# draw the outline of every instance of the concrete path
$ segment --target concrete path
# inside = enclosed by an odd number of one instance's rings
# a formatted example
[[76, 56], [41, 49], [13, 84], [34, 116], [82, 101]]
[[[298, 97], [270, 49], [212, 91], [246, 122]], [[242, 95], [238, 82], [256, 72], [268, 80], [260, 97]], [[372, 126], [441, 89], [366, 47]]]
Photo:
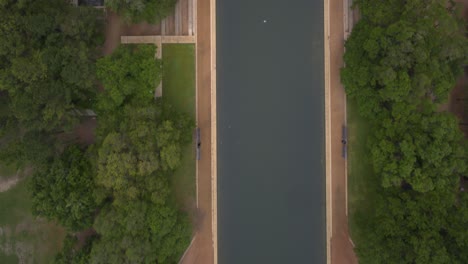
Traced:
[[121, 43], [124, 44], [156, 44], [156, 45], [161, 43], [165, 44], [166, 43], [172, 43], [176, 44], [181, 43], [193, 43], [197, 42], [195, 36], [167, 36], [155, 35], [153, 36], [121, 36]]
[[329, 30], [328, 49], [329, 58], [327, 67], [328, 67], [329, 100], [327, 110], [329, 115], [327, 121], [327, 174], [330, 178], [327, 183], [327, 190], [329, 203], [327, 204], [329, 212], [327, 216], [329, 221], [330, 234], [330, 262], [333, 264], [357, 264], [358, 262], [353, 250], [353, 246], [349, 236], [347, 212], [347, 179], [346, 160], [342, 156], [342, 128], [346, 123], [346, 101], [345, 92], [340, 80], [340, 70], [343, 65], [344, 39], [346, 35], [346, 31], [349, 31], [348, 17], [346, 13], [347, 9], [343, 2], [347, 5], [349, 1], [337, 0], [329, 0], [328, 18], [333, 18], [333, 21], [327, 20]]
[[215, 135], [211, 132], [216, 129], [215, 116], [215, 107], [211, 108], [215, 101], [215, 82], [214, 61], [213, 54], [215, 54], [212, 43], [215, 34], [211, 19], [214, 18], [214, 0], [195, 0], [197, 9], [196, 16], [196, 51], [197, 63], [196, 67], [197, 99], [197, 125], [200, 129], [201, 135], [201, 160], [198, 161], [197, 170], [197, 201], [198, 207], [197, 218], [196, 234], [194, 242], [180, 263], [187, 264], [210, 264], [217, 263], [216, 256], [217, 251], [216, 244], [217, 235], [216, 230], [216, 142]]

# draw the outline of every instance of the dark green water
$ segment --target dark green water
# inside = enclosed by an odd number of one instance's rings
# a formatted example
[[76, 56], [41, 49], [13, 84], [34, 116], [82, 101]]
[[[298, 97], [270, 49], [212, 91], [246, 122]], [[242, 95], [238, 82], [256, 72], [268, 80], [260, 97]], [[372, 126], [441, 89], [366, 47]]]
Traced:
[[317, 0], [217, 0], [217, 50], [218, 198], [218, 244], [219, 264], [264, 264], [326, 263], [325, 188], [324, 158], [324, 122], [323, 1]]

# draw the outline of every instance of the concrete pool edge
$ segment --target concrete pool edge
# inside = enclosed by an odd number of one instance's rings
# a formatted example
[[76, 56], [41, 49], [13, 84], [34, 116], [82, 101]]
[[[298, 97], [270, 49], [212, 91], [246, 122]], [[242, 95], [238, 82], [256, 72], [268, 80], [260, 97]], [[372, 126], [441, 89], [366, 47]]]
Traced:
[[213, 259], [214, 264], [218, 264], [218, 246], [217, 223], [217, 110], [216, 105], [217, 101], [216, 90], [216, 0], [210, 0], [210, 14], [211, 46], [210, 44], [211, 50], [211, 61], [210, 65], [211, 69], [211, 160], [212, 184], [211, 188], [212, 192], [212, 225]]
[[331, 264], [331, 248], [332, 224], [332, 205], [331, 174], [331, 114], [330, 75], [330, 49], [329, 40], [330, 36], [329, 17], [329, 0], [324, 0], [324, 94], [325, 104], [324, 102], [325, 110], [324, 108], [325, 116], [325, 156], [326, 162], [325, 173], [326, 181], [325, 183], [326, 189], [325, 193], [326, 197], [326, 259], [327, 264]]

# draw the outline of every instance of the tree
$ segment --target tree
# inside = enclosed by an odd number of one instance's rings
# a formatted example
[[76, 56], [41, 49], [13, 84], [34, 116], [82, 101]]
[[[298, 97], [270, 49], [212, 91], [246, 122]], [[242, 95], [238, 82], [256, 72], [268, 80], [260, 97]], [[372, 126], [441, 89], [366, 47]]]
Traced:
[[380, 176], [383, 187], [398, 186], [409, 184], [414, 191], [425, 192], [434, 190], [436, 186], [448, 188], [452, 186], [459, 176], [467, 171], [466, 159], [468, 154], [461, 144], [463, 136], [459, 128], [455, 117], [446, 113], [432, 113], [428, 115], [416, 114], [405, 122], [393, 123], [391, 121], [383, 120], [388, 126], [378, 127], [374, 133], [375, 141], [371, 142], [372, 148], [371, 152], [375, 171]]
[[93, 244], [89, 263], [176, 263], [188, 244], [191, 235], [189, 222], [185, 213], [180, 212], [172, 200], [169, 180], [174, 170], [180, 165], [181, 153], [181, 145], [190, 141], [194, 122], [185, 115], [180, 114], [165, 105], [162, 100], [154, 100], [153, 93], [156, 85], [160, 80], [159, 61], [154, 60], [155, 46], [138, 46], [120, 47], [114, 54], [98, 61], [98, 76], [106, 88], [98, 98], [96, 103], [100, 118], [97, 130], [98, 139], [93, 148], [96, 152], [95, 166], [97, 170], [95, 195], [98, 203], [103, 205], [93, 225], [100, 238]]
[[118, 197], [125, 196], [121, 199], [137, 199], [141, 194], [145, 178], [153, 173], [158, 169], [159, 165], [158, 157], [155, 151], [152, 153], [139, 153], [133, 149], [133, 147], [125, 136], [117, 133], [110, 133], [105, 139], [102, 145], [98, 151], [98, 167], [96, 183], [110, 190], [114, 193], [114, 197]]
[[72, 230], [79, 230], [92, 226], [93, 214], [96, 209], [96, 205], [94, 201], [93, 192], [94, 185], [92, 168], [85, 154], [77, 146], [71, 146], [66, 149], [62, 155], [55, 158], [50, 165], [39, 167], [32, 178], [30, 186], [33, 199], [32, 205], [33, 213], [36, 215], [44, 216], [51, 220], [56, 220], [64, 226]]
[[105, 93], [100, 96], [99, 101], [98, 109], [107, 110], [113, 109], [130, 102], [132, 100], [138, 101], [139, 104], [149, 104], [154, 97], [154, 92], [157, 85], [161, 79], [161, 74], [160, 70], [161, 64], [160, 60], [155, 59], [156, 47], [153, 45], [126, 45], [120, 47], [110, 56], [99, 59], [97, 63], [97, 75], [99, 79], [103, 84], [105, 88]]
[[134, 23], [144, 21], [151, 23], [159, 22], [173, 11], [177, 0], [135, 0], [131, 1], [121, 0], [107, 0], [105, 3], [110, 9], [122, 16], [124, 20], [128, 23], [132, 22]]
[[368, 120], [373, 128], [368, 145], [376, 184], [369, 184], [372, 202], [365, 206], [356, 208], [353, 217], [357, 227], [356, 252], [361, 263], [467, 263], [466, 249], [468, 238], [465, 231], [467, 220], [466, 194], [458, 192], [460, 177], [468, 174], [466, 141], [458, 128], [457, 120], [451, 115], [439, 110], [439, 105], [446, 100], [468, 55], [468, 45], [460, 18], [455, 15], [453, 1], [433, 0], [421, 0], [407, 1], [399, 0], [381, 1], [357, 0], [363, 18], [358, 22], [346, 44], [345, 62], [347, 66], [342, 69], [341, 75], [348, 97], [357, 101], [360, 114]]
[[[91, 254], [91, 263], [124, 263], [128, 262], [133, 263], [176, 263], [178, 259], [188, 245], [190, 235], [190, 231], [187, 219], [180, 214], [178, 214], [172, 205], [170, 206], [163, 204], [159, 205], [141, 200], [133, 203], [129, 206], [118, 207], [112, 206], [106, 206], [102, 211], [96, 220], [94, 227], [101, 236], [93, 248]], [[122, 241], [116, 245], [115, 241]]]
[[56, 256], [52, 264], [89, 264], [90, 258], [90, 254], [92, 246], [93, 240], [94, 242], [95, 236], [87, 240], [85, 245], [80, 248], [77, 245], [78, 240], [76, 236], [67, 234], [63, 243], [62, 250]]
[[72, 114], [72, 109], [82, 107], [88, 104], [88, 98], [95, 94], [94, 62], [98, 51], [97, 47], [102, 43], [101, 24], [98, 11], [91, 8], [75, 8], [63, 1], [59, 0], [16, 1], [6, 0], [0, 6], [0, 33], [5, 36], [0, 44], [0, 90], [7, 92], [2, 95], [8, 97], [8, 112], [12, 118], [16, 119], [21, 129], [49, 131], [65, 127], [71, 128], [77, 121], [77, 117]]
[[140, 106], [129, 104], [123, 108], [120, 122], [112, 123], [106, 130], [107, 134], [98, 148], [97, 166], [98, 170], [96, 180], [96, 184], [114, 192], [114, 198], [119, 197], [123, 199], [135, 199], [143, 194], [148, 185], [148, 178], [160, 175], [168, 175], [180, 165], [182, 145], [190, 141], [193, 122], [185, 115], [171, 114], [172, 120], [164, 120], [166, 114], [161, 114], [162, 109], [157, 105]]
[[463, 225], [467, 223], [465, 217], [468, 212], [466, 205], [456, 205], [456, 196], [453, 190], [438, 188], [434, 192], [421, 193], [410, 190], [403, 191], [394, 187], [381, 190], [375, 202], [375, 210], [359, 216], [358, 226], [365, 231], [363, 239], [357, 245], [356, 251], [359, 256], [360, 263], [457, 263], [461, 264], [466, 262], [467, 256], [465, 247], [468, 241]]
[[[346, 66], [342, 71], [342, 78], [347, 94], [358, 101], [360, 112], [366, 117], [373, 120], [381, 119], [380, 109], [390, 110], [394, 104], [403, 102], [410, 107], [417, 107], [424, 101], [429, 99], [436, 103], [446, 102], [448, 96], [448, 92], [453, 88], [456, 78], [461, 72], [461, 66], [468, 56], [468, 43], [462, 32], [463, 26], [459, 19], [447, 11], [446, 2], [437, 0], [431, 1], [421, 0], [408, 2], [399, 0], [380, 2], [361, 0], [358, 5], [363, 5], [364, 16], [353, 29], [353, 33], [346, 43], [346, 53], [344, 57]], [[384, 14], [389, 16], [383, 26], [379, 18], [380, 13]], [[394, 9], [403, 11], [393, 12]]]
[[50, 158], [53, 157], [56, 152], [56, 145], [53, 139], [48, 134], [41, 132], [28, 132], [23, 134], [17, 132], [17, 135], [11, 135], [9, 132], [8, 135], [4, 136], [0, 145], [0, 160], [7, 164], [12, 164], [19, 168], [30, 165], [35, 166], [41, 166], [47, 163]]

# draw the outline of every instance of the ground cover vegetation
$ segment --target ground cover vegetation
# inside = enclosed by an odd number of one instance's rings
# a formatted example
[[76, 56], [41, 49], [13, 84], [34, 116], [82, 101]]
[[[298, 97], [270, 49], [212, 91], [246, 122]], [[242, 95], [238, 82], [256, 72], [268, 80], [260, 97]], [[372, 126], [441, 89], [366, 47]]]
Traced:
[[356, 2], [362, 15], [346, 44], [345, 66], [342, 71], [342, 79], [349, 99], [356, 102], [359, 113], [370, 128], [367, 144], [369, 155], [366, 159], [371, 165], [370, 172], [365, 172], [366, 187], [373, 189], [361, 195], [363, 206], [353, 202], [351, 223], [356, 244], [356, 252], [361, 263], [468, 263], [468, 230], [468, 193], [460, 191], [460, 179], [468, 174], [468, 145], [458, 126], [458, 120], [450, 113], [439, 111], [439, 106], [446, 102], [458, 76], [462, 73], [463, 65], [468, 62], [468, 45], [465, 28], [453, 1], [431, 0], [404, 1], [400, 0], [384, 1], [360, 0]]
[[131, 0], [133, 1], [125, 0], [106, 0], [104, 5], [120, 15], [125, 21], [129, 23], [131, 22], [136, 23], [144, 21], [151, 23], [158, 22], [168, 15], [174, 8], [177, 0]]
[[37, 218], [31, 213], [32, 200], [28, 186], [30, 182], [30, 177], [20, 181], [10, 189], [4, 192], [0, 192], [0, 263], [10, 264], [25, 263], [49, 263], [54, 260], [54, 255], [61, 250], [61, 242], [65, 236], [66, 232], [64, 228], [57, 224], [49, 222], [43, 218]]
[[41, 164], [54, 154], [55, 136], [77, 124], [80, 118], [72, 110], [89, 108], [90, 104], [89, 99], [95, 97], [96, 90], [95, 85], [94, 62], [99, 53], [99, 46], [102, 42], [102, 24], [99, 19], [99, 12], [91, 8], [75, 8], [59, 0], [17, 1], [8, 0], [0, 2], [0, 31], [3, 36], [0, 46], [0, 101], [2, 111], [0, 117], [0, 134], [2, 138], [0, 149], [0, 158], [5, 163], [16, 163], [20, 166], [30, 163]]
[[[71, 6], [62, 0], [26, 0], [22, 1], [0, 0], [0, 31], [4, 36], [0, 42], [0, 100], [2, 110], [0, 116], [0, 163], [17, 168], [28, 166], [34, 173], [26, 182], [31, 196], [30, 205], [35, 216], [55, 222], [65, 227], [68, 233], [62, 252], [56, 258], [56, 263], [175, 263], [188, 245], [191, 234], [190, 224], [186, 213], [181, 212], [172, 194], [170, 179], [181, 164], [182, 149], [191, 141], [194, 122], [191, 116], [177, 111], [162, 100], [154, 100], [154, 90], [161, 79], [161, 62], [155, 59], [155, 46], [149, 45], [119, 47], [111, 56], [99, 58], [102, 41], [102, 13], [92, 8]], [[92, 108], [97, 114], [98, 124], [95, 143], [89, 146], [80, 144], [78, 140], [65, 137], [84, 117], [77, 112]], [[105, 86], [103, 91], [98, 90], [98, 82]], [[60, 246], [63, 236], [54, 241]], [[80, 234], [87, 232], [92, 234], [84, 238]], [[9, 253], [0, 256], [11, 258]]]
[[[172, 199], [169, 181], [175, 169], [180, 166], [182, 146], [190, 142], [193, 128], [193, 120], [186, 115], [177, 113], [160, 101], [154, 101], [155, 80], [161, 80], [160, 62], [154, 59], [155, 49], [153, 45], [130, 46], [121, 46], [113, 55], [98, 62], [98, 74], [106, 89], [104, 97], [112, 97], [113, 89], [109, 87], [106, 80], [123, 77], [118, 84], [127, 87], [135, 85], [135, 76], [139, 76], [143, 70], [148, 76], [138, 83], [138, 88], [123, 96], [122, 105], [97, 102], [98, 116], [106, 117], [98, 124], [96, 151], [94, 161], [96, 169], [96, 189], [95, 194], [101, 210], [96, 218], [93, 226], [100, 236], [93, 244], [90, 257], [92, 263], [175, 263], [188, 245], [191, 233], [188, 217], [177, 209], [176, 202]], [[127, 59], [133, 60], [124, 68], [110, 66], [120, 64]], [[127, 52], [135, 55], [126, 57]]]
[[[164, 51], [162, 55], [163, 67], [163, 100], [182, 113], [186, 114], [191, 118], [195, 120], [195, 48], [194, 44], [163, 44]], [[196, 197], [196, 157], [193, 141], [182, 147], [182, 157], [181, 166], [176, 170], [171, 178], [170, 183], [178, 202], [188, 211], [193, 210]]]
[[[37, 172], [37, 177], [21, 177], [17, 186], [3, 193], [0, 197], [2, 208], [2, 240], [2, 252], [0, 262], [9, 261], [10, 257], [22, 262], [48, 263], [60, 247], [64, 231], [54, 223], [47, 222], [44, 218], [56, 218], [71, 212], [76, 216], [80, 214], [86, 215], [77, 203], [69, 208], [63, 204], [63, 198], [74, 198], [73, 195], [60, 192], [47, 196], [40, 186], [54, 190], [58, 189], [43, 183], [46, 178], [64, 186], [56, 176], [63, 175], [72, 175], [76, 172], [67, 173], [63, 165], [67, 158], [60, 156], [67, 143], [57, 140], [60, 134], [73, 128], [81, 120], [73, 111], [90, 107], [90, 98], [94, 98], [96, 92], [95, 61], [100, 53], [99, 47], [103, 41], [102, 32], [101, 12], [92, 8], [73, 7], [62, 0], [27, 0], [21, 1], [5, 0], [0, 2], [0, 31], [3, 37], [0, 42], [0, 163], [16, 170]], [[80, 221], [72, 217], [57, 220], [67, 226], [72, 226]], [[54, 208], [54, 201], [60, 201], [59, 208]], [[37, 187], [32, 192], [28, 185]], [[44, 208], [55, 209], [45, 212]], [[44, 216], [36, 219], [37, 215]], [[75, 165], [80, 166], [78, 160]]]

